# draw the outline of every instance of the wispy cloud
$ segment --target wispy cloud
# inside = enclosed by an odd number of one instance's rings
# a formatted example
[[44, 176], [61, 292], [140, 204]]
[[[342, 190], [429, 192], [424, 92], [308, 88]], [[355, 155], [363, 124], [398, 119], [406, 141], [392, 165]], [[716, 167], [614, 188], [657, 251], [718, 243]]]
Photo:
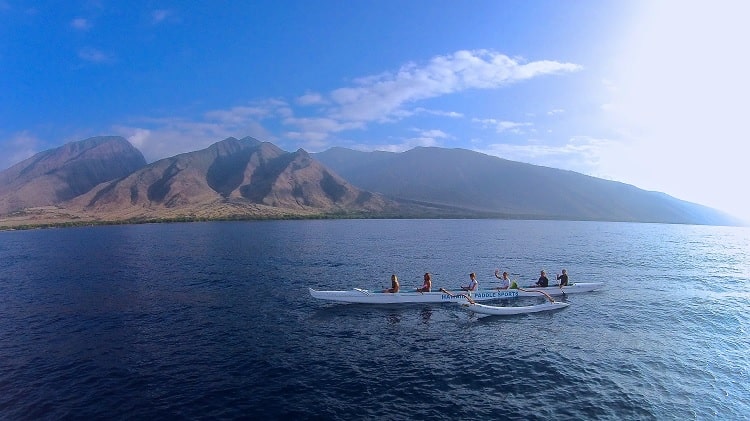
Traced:
[[618, 142], [610, 139], [604, 139], [587, 136], [574, 136], [562, 145], [556, 145], [544, 144], [533, 139], [524, 144], [515, 144], [499, 143], [491, 144], [479, 151], [506, 159], [539, 165], [570, 170], [599, 177], [609, 178], [608, 174], [603, 173], [603, 160], [607, 159], [612, 150], [621, 149]]
[[329, 94], [331, 101], [337, 105], [330, 111], [331, 117], [343, 120], [367, 122], [397, 120], [404, 106], [418, 101], [472, 89], [495, 89], [512, 83], [542, 75], [581, 70], [581, 66], [571, 63], [563, 63], [552, 61], [532, 62], [528, 63], [488, 50], [480, 50], [470, 51], [462, 50], [449, 55], [435, 57], [423, 65], [412, 63], [404, 65], [396, 72], [364, 77], [355, 81], [355, 86], [336, 89]]
[[498, 133], [508, 132], [516, 134], [523, 134], [524, 132], [523, 128], [533, 126], [533, 124], [528, 122], [518, 122], [508, 121], [493, 119], [478, 119], [476, 118], [471, 121], [477, 123], [486, 128], [493, 128]]
[[199, 119], [169, 118], [142, 118], [133, 124], [113, 126], [113, 131], [126, 138], [142, 152], [147, 160], [151, 161], [185, 152], [204, 148], [217, 141], [231, 136], [236, 137], [252, 136], [265, 141], [277, 141], [276, 137], [260, 123], [267, 118], [279, 118], [288, 114], [287, 103], [277, 100], [270, 100], [246, 106], [240, 106], [225, 110], [213, 110], [207, 112]]
[[[157, 158], [183, 151], [194, 150], [196, 145], [203, 146], [229, 135], [259, 134], [270, 140], [274, 138], [265, 127], [273, 127], [283, 138], [312, 151], [319, 150], [329, 145], [332, 136], [348, 131], [365, 129], [368, 125], [402, 120], [420, 113], [449, 118], [464, 118], [461, 112], [428, 109], [419, 105], [420, 101], [475, 89], [497, 89], [507, 85], [543, 75], [578, 71], [582, 68], [576, 64], [551, 61], [527, 62], [488, 50], [462, 50], [451, 54], [434, 57], [425, 63], [409, 63], [394, 71], [358, 78], [349, 86], [334, 89], [326, 93], [308, 92], [290, 101], [272, 99], [251, 104], [206, 112], [202, 117], [193, 122], [178, 118], [151, 121], [135, 126], [120, 126], [119, 130], [139, 142], [146, 157]], [[370, 145], [368, 149], [397, 150], [417, 146], [433, 146], [449, 136], [441, 131], [423, 131], [419, 136], [399, 139], [395, 142], [377, 145]], [[490, 124], [499, 132], [520, 133], [532, 123], [495, 120], [483, 120], [481, 124]], [[90, 53], [85, 56], [92, 61], [107, 59], [106, 55]], [[240, 129], [254, 131], [242, 133]], [[162, 19], [170, 14], [159, 15]]]
[[39, 151], [41, 141], [36, 137], [26, 131], [24, 131], [11, 135], [8, 141], [6, 141], [3, 147], [3, 154], [0, 155], [0, 170], [7, 168], [32, 156]]
[[317, 93], [306, 93], [306, 94], [297, 98], [296, 103], [303, 106], [314, 105], [318, 105], [325, 104], [326, 101], [321, 94]]
[[464, 114], [459, 112], [451, 111], [434, 110], [422, 108], [423, 107], [418, 107], [413, 110], [413, 114], [426, 114], [445, 117], [456, 118], [463, 118]]
[[85, 61], [98, 64], [107, 64], [115, 62], [115, 57], [113, 54], [107, 53], [97, 49], [93, 48], [84, 48], [78, 51], [78, 57]]
[[262, 140], [275, 141], [275, 137], [257, 122], [249, 122], [241, 126], [230, 126], [214, 122], [198, 122], [172, 118], [146, 121], [136, 125], [118, 125], [111, 128], [115, 133], [126, 138], [141, 151], [149, 162], [186, 152], [202, 149], [219, 140], [232, 136], [237, 137], [252, 136]]
[[151, 12], [151, 21], [153, 25], [158, 24], [163, 22], [169, 19], [174, 19], [175, 17], [173, 10], [162, 9], [158, 9]]
[[549, 111], [548, 110], [547, 115], [551, 116], [561, 114], [565, 112], [563, 109], [553, 109]]
[[70, 26], [75, 29], [81, 31], [85, 31], [89, 30], [92, 26], [92, 24], [88, 19], [82, 18], [79, 17], [74, 19], [70, 22]]
[[390, 143], [362, 144], [358, 144], [351, 146], [352, 149], [366, 151], [374, 151], [372, 150], [391, 152], [403, 152], [418, 147], [424, 147], [439, 146], [439, 142], [436, 138], [428, 136], [417, 136], [401, 139], [396, 142]]
[[438, 129], [424, 130], [414, 129], [419, 132], [422, 137], [427, 137], [435, 139], [438, 138], [449, 138], [450, 136], [443, 131]]

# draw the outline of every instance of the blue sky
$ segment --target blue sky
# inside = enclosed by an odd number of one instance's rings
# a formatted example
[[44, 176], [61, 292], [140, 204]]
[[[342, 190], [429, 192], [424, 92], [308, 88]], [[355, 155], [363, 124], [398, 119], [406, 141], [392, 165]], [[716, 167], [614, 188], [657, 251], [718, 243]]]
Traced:
[[571, 170], [667, 193], [679, 198], [715, 207], [750, 220], [750, 199], [744, 194], [749, 150], [745, 126], [750, 74], [745, 42], [750, 36], [743, 19], [750, 11], [746, 2], [610, 1], [324, 1], [30, 1], [0, 0], [0, 170], [40, 151], [95, 135], [123, 135], [151, 161], [202, 148], [229, 136], [252, 136], [291, 151], [301, 148], [314, 153], [336, 145], [362, 150], [404, 151], [417, 146], [460, 147], [523, 162]]

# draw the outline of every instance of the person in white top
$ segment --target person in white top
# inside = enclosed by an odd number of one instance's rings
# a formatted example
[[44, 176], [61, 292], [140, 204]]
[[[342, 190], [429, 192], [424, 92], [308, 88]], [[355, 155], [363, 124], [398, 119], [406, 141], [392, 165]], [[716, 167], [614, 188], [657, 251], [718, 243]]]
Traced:
[[475, 273], [470, 273], [470, 282], [468, 286], [462, 286], [461, 289], [465, 291], [475, 291], [478, 287], [478, 280], [477, 282]]
[[499, 276], [499, 271], [497, 268], [495, 272], [495, 277], [501, 280], [501, 285], [497, 289], [501, 290], [502, 289], [508, 289], [510, 286], [510, 279], [508, 273], [509, 272], [503, 272], [502, 276], [503, 277]]

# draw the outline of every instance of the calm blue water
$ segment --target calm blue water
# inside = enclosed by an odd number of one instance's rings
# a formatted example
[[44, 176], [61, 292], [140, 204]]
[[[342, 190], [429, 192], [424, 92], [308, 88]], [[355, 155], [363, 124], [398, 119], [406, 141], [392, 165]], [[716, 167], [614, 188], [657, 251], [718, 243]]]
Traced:
[[[110, 419], [159, 418], [216, 419], [227, 418], [368, 419], [750, 419], [750, 230], [744, 228], [584, 222], [461, 220], [340, 220], [166, 224], [0, 232], [0, 419], [106, 418]], [[311, 299], [306, 289], [385, 288], [392, 272], [400, 275], [402, 287], [416, 287], [427, 270], [434, 275], [433, 285], [454, 288], [468, 280], [468, 272], [476, 271], [481, 285], [490, 285], [494, 268], [510, 271], [522, 284], [534, 280], [541, 268], [553, 274], [565, 267], [572, 281], [605, 281], [604, 291], [568, 296], [569, 307], [557, 312], [511, 317], [476, 318], [456, 304], [387, 306], [334, 304]]]

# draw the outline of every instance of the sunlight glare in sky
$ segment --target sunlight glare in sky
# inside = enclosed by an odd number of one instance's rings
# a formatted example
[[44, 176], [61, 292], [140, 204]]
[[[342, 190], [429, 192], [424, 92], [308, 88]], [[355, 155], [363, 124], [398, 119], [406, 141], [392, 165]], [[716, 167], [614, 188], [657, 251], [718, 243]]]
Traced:
[[746, 43], [750, 36], [745, 20], [750, 11], [750, 2], [668, 2], [646, 2], [619, 59], [619, 74], [615, 81], [615, 98], [611, 110], [626, 142], [601, 161], [609, 177], [632, 183], [642, 188], [667, 192], [676, 197], [718, 208], [750, 221], [750, 200], [743, 186], [749, 169], [746, 121], [747, 102], [750, 97], [750, 66]]

